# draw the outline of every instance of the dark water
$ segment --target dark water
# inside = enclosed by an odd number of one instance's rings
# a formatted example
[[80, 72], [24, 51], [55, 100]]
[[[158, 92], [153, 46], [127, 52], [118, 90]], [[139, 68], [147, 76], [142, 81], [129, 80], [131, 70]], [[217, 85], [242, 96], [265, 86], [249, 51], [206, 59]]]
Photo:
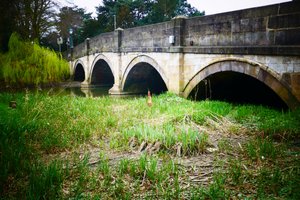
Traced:
[[110, 94], [108, 92], [112, 85], [104, 86], [96, 85], [92, 85], [89, 87], [81, 87], [81, 82], [80, 82], [72, 81], [74, 82], [69, 82], [60, 84], [60, 87], [49, 88], [42, 89], [45, 90], [50, 94], [63, 95], [67, 95], [85, 97], [95, 97], [106, 96]]
[[108, 92], [111, 87], [103, 86], [99, 86], [98, 87], [82, 88], [78, 87], [62, 88], [59, 89], [63, 90], [61, 93], [61, 94], [66, 95], [78, 96], [83, 97], [97, 97], [106, 96], [110, 94]]
[[49, 95], [62, 95], [84, 97], [98, 97], [109, 96], [119, 98], [128, 98], [144, 96], [144, 94], [137, 94], [127, 95], [129, 94], [123, 95], [110, 95], [109, 93], [109, 89], [112, 87], [102, 86], [95, 86], [91, 87], [82, 87], [84, 88], [78, 87], [63, 87], [49, 88], [45, 88], [39, 91], [39, 92], [46, 93]]
[[92, 85], [89, 87], [81, 87], [81, 83], [79, 82], [69, 82], [67, 83], [62, 83], [58, 85], [50, 87], [46, 87], [38, 88], [34, 87], [22, 88], [0, 88], [0, 92], [16, 93], [29, 91], [31, 93], [40, 93], [50, 95], [65, 95], [69, 96], [88, 97], [95, 97], [110, 96], [120, 98], [131, 98], [144, 96], [147, 94], [132, 94], [112, 95], [109, 94], [109, 90], [113, 87], [110, 85], [111, 86]]

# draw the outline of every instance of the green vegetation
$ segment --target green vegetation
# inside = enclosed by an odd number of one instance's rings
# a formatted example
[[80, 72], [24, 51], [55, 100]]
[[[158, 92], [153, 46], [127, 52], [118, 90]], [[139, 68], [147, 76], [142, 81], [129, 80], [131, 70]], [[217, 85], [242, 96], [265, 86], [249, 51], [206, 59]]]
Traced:
[[6, 84], [13, 85], [36, 85], [59, 82], [69, 77], [69, 67], [67, 62], [60, 57], [53, 51], [44, 48], [35, 43], [33, 43], [22, 41], [16, 33], [13, 33], [10, 38], [9, 43], [9, 51], [5, 54], [0, 56], [0, 79], [4, 80]]
[[[300, 165], [299, 152], [300, 110], [282, 112], [259, 106], [246, 105], [241, 106], [215, 101], [192, 102], [169, 93], [153, 97], [153, 107], [148, 107], [145, 98], [123, 99], [108, 97], [91, 98], [57, 95], [41, 92], [34, 93], [27, 91], [23, 93], [0, 93], [0, 196], [6, 199], [70, 199], [220, 199], [226, 199], [233, 197], [240, 199], [300, 199]], [[18, 104], [15, 109], [9, 107], [9, 102], [13, 100]]]

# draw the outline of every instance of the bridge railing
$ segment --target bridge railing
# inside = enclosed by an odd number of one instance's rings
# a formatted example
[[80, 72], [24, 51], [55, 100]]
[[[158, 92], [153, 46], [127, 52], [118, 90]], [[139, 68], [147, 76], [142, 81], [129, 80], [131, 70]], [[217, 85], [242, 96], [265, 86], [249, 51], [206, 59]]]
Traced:
[[187, 19], [185, 23], [184, 44], [185, 46], [189, 46], [192, 42], [194, 46], [259, 46], [290, 45], [300, 45], [300, 4], [295, 2], [278, 4], [256, 8], [252, 8], [248, 9], [214, 15], [199, 17]]
[[95, 37], [91, 38], [90, 41], [90, 51], [91, 53], [106, 52], [110, 52], [114, 50], [114, 32], [107, 32], [109, 33], [104, 33]]
[[73, 52], [73, 58], [79, 58], [85, 55], [86, 55], [86, 44], [84, 43], [80, 43], [80, 44], [74, 47]]
[[123, 31], [122, 44], [122, 51], [128, 52], [129, 51], [150, 51], [150, 49], [153, 50], [153, 48], [166, 48], [170, 46], [168, 39], [169, 36], [175, 34], [173, 33], [174, 29], [173, 22], [171, 21], [167, 21], [169, 22], [166, 22], [155, 24], [139, 27], [134, 28], [126, 29]]

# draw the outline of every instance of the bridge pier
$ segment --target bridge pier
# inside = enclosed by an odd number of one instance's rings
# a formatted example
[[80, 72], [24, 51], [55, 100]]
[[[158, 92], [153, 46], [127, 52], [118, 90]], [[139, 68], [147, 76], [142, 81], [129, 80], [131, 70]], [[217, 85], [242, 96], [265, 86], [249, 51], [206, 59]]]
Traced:
[[122, 42], [123, 30], [122, 28], [118, 28], [113, 32], [114, 44], [113, 42], [114, 48], [114, 53], [118, 54], [117, 55], [117, 58], [114, 59], [114, 67], [115, 65], [114, 72], [114, 83], [112, 88], [108, 91], [110, 95], [120, 95], [124, 94], [124, 93], [121, 86], [122, 74], [122, 55], [121, 48]]
[[80, 88], [88, 88], [92, 85], [89, 83], [85, 80], [86, 81], [82, 82], [80, 86], [82, 87]]
[[119, 85], [116, 84], [115, 83], [111, 89], [109, 89], [109, 94], [112, 95], [120, 95], [124, 94], [122, 90], [121, 90]]

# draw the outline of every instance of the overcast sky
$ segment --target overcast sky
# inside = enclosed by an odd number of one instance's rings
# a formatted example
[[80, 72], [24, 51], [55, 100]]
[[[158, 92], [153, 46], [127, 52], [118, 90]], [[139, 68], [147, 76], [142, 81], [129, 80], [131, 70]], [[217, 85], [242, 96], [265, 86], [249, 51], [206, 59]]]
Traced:
[[[206, 15], [230, 11], [243, 9], [246, 8], [256, 7], [266, 5], [279, 3], [283, 2], [292, 1], [290, 0], [187, 0], [191, 5], [195, 7], [199, 10], [201, 11], [205, 11]], [[64, 3], [62, 4], [67, 6], [66, 2], [70, 2], [75, 4], [82, 8], [84, 8], [89, 12], [95, 12], [95, 6], [97, 6], [103, 1], [99, 0], [57, 0]]]

